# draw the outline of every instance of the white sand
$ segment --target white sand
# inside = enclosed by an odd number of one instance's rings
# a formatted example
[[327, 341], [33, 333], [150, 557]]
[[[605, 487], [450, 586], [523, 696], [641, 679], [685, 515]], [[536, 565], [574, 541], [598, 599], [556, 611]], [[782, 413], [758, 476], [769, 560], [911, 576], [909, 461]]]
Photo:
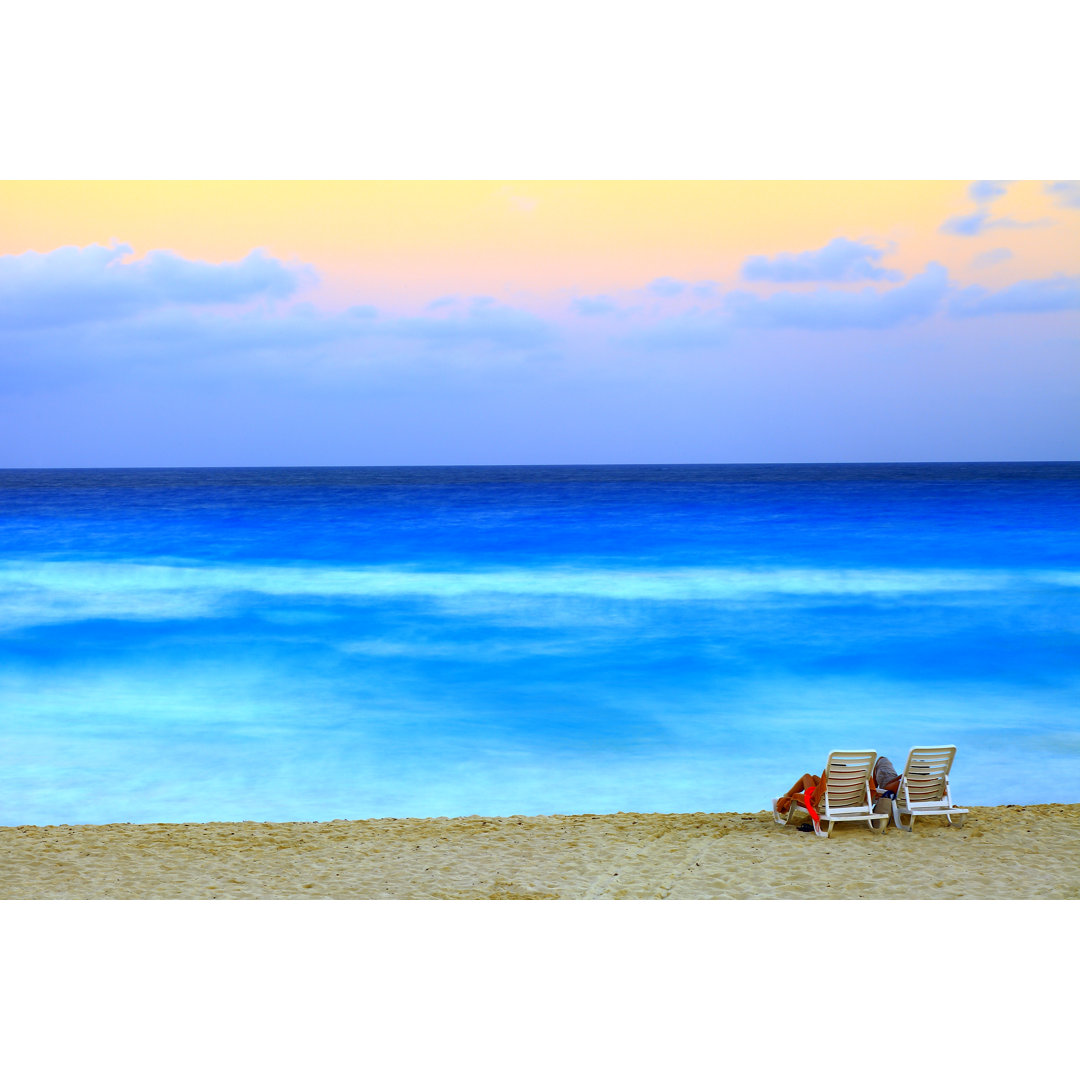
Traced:
[[943, 820], [921, 819], [911, 835], [891, 827], [881, 836], [860, 825], [839, 825], [829, 841], [773, 823], [770, 814], [631, 814], [502, 818], [396, 819], [318, 823], [236, 823], [21, 827], [0, 828], [0, 899], [197, 899], [201, 898], [350, 899], [757, 899], [1080, 898], [1080, 804], [972, 808], [965, 828], [948, 827]]

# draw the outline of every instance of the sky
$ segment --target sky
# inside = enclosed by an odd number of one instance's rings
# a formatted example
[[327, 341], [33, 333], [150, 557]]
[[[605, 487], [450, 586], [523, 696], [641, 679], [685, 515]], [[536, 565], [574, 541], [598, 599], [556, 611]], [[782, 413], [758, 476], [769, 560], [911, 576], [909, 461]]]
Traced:
[[1080, 181], [1032, 181], [330, 181], [8, 181], [0, 184], [0, 465], [6, 467], [468, 464], [1076, 459], [1080, 447]]

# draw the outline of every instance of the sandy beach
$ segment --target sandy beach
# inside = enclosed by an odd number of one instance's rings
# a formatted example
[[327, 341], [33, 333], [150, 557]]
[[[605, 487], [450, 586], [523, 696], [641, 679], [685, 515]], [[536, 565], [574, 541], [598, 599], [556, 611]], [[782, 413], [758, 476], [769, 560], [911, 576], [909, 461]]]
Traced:
[[0, 828], [0, 899], [1080, 899], [1080, 804], [972, 807], [965, 828], [949, 827], [943, 820], [921, 819], [911, 834], [890, 828], [875, 836], [863, 825], [840, 825], [828, 840], [775, 824], [769, 814], [632, 814], [531, 817], [403, 819], [290, 823], [126, 824]]

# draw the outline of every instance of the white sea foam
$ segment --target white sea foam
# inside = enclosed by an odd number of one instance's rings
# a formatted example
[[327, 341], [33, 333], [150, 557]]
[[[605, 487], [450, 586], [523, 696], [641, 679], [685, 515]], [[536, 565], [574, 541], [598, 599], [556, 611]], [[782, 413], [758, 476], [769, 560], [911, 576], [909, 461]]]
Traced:
[[633, 602], [751, 602], [779, 598], [909, 598], [1036, 588], [1080, 589], [1080, 573], [1064, 571], [1010, 571], [774, 568], [768, 570], [690, 567], [641, 570], [554, 567], [523, 570], [483, 569], [467, 572], [428, 571], [408, 567], [184, 566], [146, 563], [25, 561], [0, 564], [0, 626], [10, 628], [46, 623], [101, 618], [143, 620], [208, 618], [232, 611], [249, 596], [342, 603], [409, 597], [454, 605], [474, 600], [480, 609], [514, 597], [523, 601], [564, 598]]

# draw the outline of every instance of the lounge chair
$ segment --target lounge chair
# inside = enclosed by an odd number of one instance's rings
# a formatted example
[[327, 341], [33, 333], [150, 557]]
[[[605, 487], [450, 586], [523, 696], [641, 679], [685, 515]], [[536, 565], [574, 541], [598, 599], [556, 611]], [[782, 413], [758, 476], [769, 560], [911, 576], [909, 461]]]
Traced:
[[[963, 826], [968, 810], [953, 805], [949, 782], [949, 775], [956, 751], [956, 746], [914, 747], [908, 755], [892, 810], [896, 827], [912, 832], [915, 817], [945, 815], [952, 826], [954, 815], [959, 818], [958, 825]], [[908, 815], [909, 824], [905, 826], [902, 822], [902, 815]]]
[[[818, 822], [811, 820], [817, 836], [827, 838], [836, 822], [865, 822], [872, 831], [883, 832], [888, 824], [888, 814], [875, 812], [871, 804], [870, 780], [877, 753], [872, 750], [860, 751], [834, 751], [829, 756], [825, 769], [826, 788], [821, 804], [818, 808], [820, 821], [828, 826], [824, 831]], [[777, 809], [777, 800], [773, 800], [773, 817], [778, 823], [786, 825], [792, 821], [796, 810], [807, 812], [805, 804], [800, 796], [794, 796], [787, 814], [781, 814]], [[880, 829], [875, 823], [880, 821]]]

